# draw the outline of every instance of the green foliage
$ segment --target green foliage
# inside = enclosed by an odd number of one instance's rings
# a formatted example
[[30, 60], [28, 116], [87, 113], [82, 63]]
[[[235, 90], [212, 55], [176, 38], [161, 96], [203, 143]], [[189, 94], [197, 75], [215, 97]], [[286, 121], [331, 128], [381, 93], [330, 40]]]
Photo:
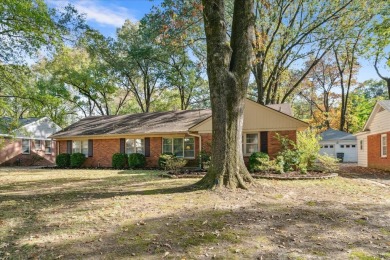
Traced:
[[260, 152], [253, 152], [249, 158], [249, 170], [252, 172], [262, 171], [266, 170], [268, 165], [266, 164], [269, 162], [269, 158], [268, 154]]
[[211, 155], [205, 151], [203, 149], [201, 152], [200, 150], [199, 157], [200, 162], [201, 160], [202, 167], [203, 169], [207, 169], [209, 166], [211, 159]]
[[123, 169], [127, 167], [127, 164], [128, 158], [127, 154], [123, 153], [114, 153], [112, 157], [112, 167], [115, 169]]
[[166, 164], [167, 160], [172, 159], [170, 158], [176, 157], [171, 153], [164, 153], [159, 156], [158, 163], [159, 167], [163, 169], [166, 169]]
[[60, 154], [56, 156], [56, 165], [61, 168], [66, 168], [70, 167], [70, 159], [71, 155], [66, 153], [62, 153], [64, 154]]
[[320, 144], [319, 142], [321, 138], [317, 131], [313, 129], [308, 129], [304, 131], [297, 131], [297, 141], [296, 148], [299, 152], [300, 157], [299, 159], [298, 168], [302, 173], [306, 173], [308, 169], [312, 168], [313, 165], [320, 150]]
[[86, 156], [84, 154], [80, 153], [74, 153], [70, 155], [70, 166], [76, 168], [78, 168], [82, 166], [86, 159]]
[[176, 171], [182, 168], [186, 165], [188, 161], [182, 158], [178, 158], [174, 156], [172, 157], [171, 157], [166, 160], [165, 169], [167, 170], [171, 170]]
[[294, 165], [296, 168], [299, 164], [300, 160], [301, 152], [296, 149], [296, 144], [290, 139], [284, 136], [279, 135], [281, 134], [276, 134], [276, 138], [279, 142], [281, 146], [281, 150], [278, 154], [278, 158], [279, 157], [284, 159], [279, 161], [283, 161], [283, 171], [285, 172], [294, 170]]
[[145, 155], [138, 153], [133, 153], [128, 155], [128, 164], [130, 168], [140, 168], [145, 167], [146, 163], [146, 159]]
[[318, 162], [319, 166], [319, 168], [321, 171], [330, 173], [331, 172], [337, 172], [339, 169], [339, 163], [338, 159], [335, 158], [327, 155], [317, 155]]

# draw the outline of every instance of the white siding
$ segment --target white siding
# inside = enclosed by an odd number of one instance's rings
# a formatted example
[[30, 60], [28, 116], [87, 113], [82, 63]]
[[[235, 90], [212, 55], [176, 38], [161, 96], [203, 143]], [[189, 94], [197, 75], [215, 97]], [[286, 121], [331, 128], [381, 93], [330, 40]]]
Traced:
[[38, 139], [48, 139], [49, 136], [62, 129], [48, 118], [42, 118], [30, 124], [24, 126], [15, 132], [15, 134], [17, 138]]
[[[244, 113], [244, 117], [243, 132], [271, 131], [295, 130], [307, 128], [307, 124], [294, 118], [272, 109], [249, 100], [246, 100]], [[212, 122], [211, 118], [206, 120], [198, 125], [190, 129], [192, 131], [197, 131], [200, 133], [211, 133], [212, 129]]]
[[[358, 158], [358, 166], [367, 167], [368, 163], [367, 162], [367, 135], [359, 135], [358, 137], [357, 135], [357, 140]], [[361, 141], [363, 141], [363, 149], [361, 149], [360, 144]]]
[[382, 111], [377, 113], [373, 115], [374, 117], [372, 121], [368, 127], [370, 130], [370, 134], [374, 134], [379, 133], [386, 132], [390, 131], [390, 112], [386, 110]]
[[[324, 147], [320, 149], [320, 154], [325, 154], [325, 153], [336, 158], [337, 157], [337, 153], [344, 153], [344, 162], [356, 162], [358, 161], [357, 148], [357, 142], [354, 140], [341, 140], [337, 141], [333, 140], [328, 140], [330, 141], [320, 141], [320, 144], [323, 146], [327, 145], [329, 147], [327, 148]], [[333, 148], [330, 148], [329, 145], [333, 145]], [[353, 148], [352, 145], [356, 145]], [[348, 145], [349, 147], [346, 146]]]

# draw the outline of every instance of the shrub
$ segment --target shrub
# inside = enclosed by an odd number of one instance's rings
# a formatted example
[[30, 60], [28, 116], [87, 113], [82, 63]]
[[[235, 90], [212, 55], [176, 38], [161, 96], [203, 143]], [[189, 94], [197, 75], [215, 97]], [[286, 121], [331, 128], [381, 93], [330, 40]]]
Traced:
[[335, 158], [327, 155], [318, 155], [317, 158], [319, 163], [319, 167], [321, 171], [326, 172], [335, 172], [339, 170], [339, 163], [338, 159]]
[[176, 157], [171, 153], [164, 153], [159, 156], [158, 164], [160, 168], [165, 169], [166, 169], [166, 161], [171, 158]]
[[299, 131], [297, 134], [297, 143], [296, 147], [300, 154], [300, 158], [298, 168], [303, 172], [308, 170], [306, 169], [312, 169], [315, 161], [319, 153], [320, 149], [320, 143], [321, 138], [317, 131], [313, 129], [308, 129], [304, 131]]
[[199, 154], [199, 160], [201, 161], [201, 165], [203, 169], [207, 169], [209, 167], [211, 159], [211, 155], [206, 152], [203, 149]]
[[167, 159], [166, 162], [165, 169], [167, 170], [171, 170], [176, 171], [181, 168], [185, 166], [186, 165], [188, 161], [182, 158], [178, 158], [173, 156], [173, 157]]
[[112, 157], [112, 167], [115, 169], [123, 169], [127, 167], [127, 162], [128, 158], [127, 154], [123, 153], [114, 153]]
[[74, 153], [70, 155], [70, 166], [73, 167], [78, 168], [82, 166], [86, 159], [86, 156], [82, 153]]
[[140, 168], [145, 167], [146, 163], [146, 159], [145, 155], [138, 153], [133, 153], [128, 155], [128, 164], [130, 168]]
[[267, 162], [269, 162], [269, 158], [268, 154], [260, 152], [253, 152], [249, 158], [249, 170], [252, 172], [258, 171], [262, 171], [267, 170], [268, 164], [267, 166]]
[[65, 153], [57, 155], [56, 160], [56, 165], [61, 168], [66, 168], [70, 167], [70, 154]]
[[279, 161], [283, 161], [283, 170], [284, 172], [293, 170], [295, 168], [293, 167], [298, 167], [300, 160], [300, 152], [296, 149], [296, 145], [293, 141], [286, 137], [277, 134], [276, 137], [278, 141], [279, 141], [281, 146], [281, 150], [278, 154], [278, 156], [280, 156], [284, 159]]

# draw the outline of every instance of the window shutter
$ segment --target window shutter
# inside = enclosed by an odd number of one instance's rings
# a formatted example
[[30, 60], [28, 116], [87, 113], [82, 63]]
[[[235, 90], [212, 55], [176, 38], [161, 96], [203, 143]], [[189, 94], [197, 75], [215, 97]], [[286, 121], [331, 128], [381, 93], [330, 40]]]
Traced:
[[88, 141], [88, 157], [93, 157], [93, 141], [94, 140], [90, 139]]
[[146, 138], [144, 139], [145, 151], [145, 157], [150, 157], [150, 138]]
[[264, 153], [268, 153], [268, 132], [266, 131], [262, 131], [264, 132], [260, 132], [260, 151]]
[[124, 138], [120, 138], [120, 153], [125, 153], [125, 139]]
[[67, 143], [67, 152], [68, 154], [72, 154], [72, 140], [68, 140]]

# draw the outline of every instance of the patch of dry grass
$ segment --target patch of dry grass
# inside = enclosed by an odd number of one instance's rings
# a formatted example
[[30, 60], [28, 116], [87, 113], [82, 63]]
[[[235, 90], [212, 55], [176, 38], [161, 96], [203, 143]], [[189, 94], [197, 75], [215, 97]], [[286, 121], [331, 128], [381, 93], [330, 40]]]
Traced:
[[77, 170], [32, 170], [0, 169], [0, 259], [24, 259], [28, 258], [55, 259], [93, 259], [97, 258], [112, 259], [144, 258], [215, 259], [240, 259], [244, 258], [285, 259], [329, 258], [342, 259], [375, 259], [386, 258], [390, 251], [389, 221], [390, 217], [390, 189], [363, 179], [338, 178], [320, 181], [291, 181], [257, 180], [256, 186], [249, 191], [238, 191], [234, 192], [199, 190], [192, 186], [197, 179], [163, 179], [158, 176], [161, 172], [153, 171]]

